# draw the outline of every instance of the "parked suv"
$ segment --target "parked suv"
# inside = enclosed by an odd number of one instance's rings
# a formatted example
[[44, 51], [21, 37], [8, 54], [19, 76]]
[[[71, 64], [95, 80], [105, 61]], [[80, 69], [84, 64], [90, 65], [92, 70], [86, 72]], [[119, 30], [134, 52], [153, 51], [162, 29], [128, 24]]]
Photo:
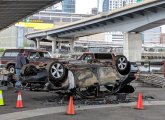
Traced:
[[[97, 63], [110, 64], [116, 66], [117, 71], [121, 74], [124, 75], [128, 74], [129, 70], [128, 68], [129, 66], [127, 60], [127, 58], [125, 56], [121, 55], [117, 55], [117, 56], [113, 53], [92, 53], [88, 52], [90, 53], [83, 53], [83, 55], [78, 58], [78, 60], [88, 63], [92, 63], [90, 64]], [[117, 62], [119, 63], [116, 63]]]
[[[54, 60], [52, 59], [50, 53], [46, 51], [40, 50], [28, 49], [24, 49], [25, 53], [25, 56], [30, 64], [38, 65], [44, 63], [46, 63], [52, 61]], [[15, 69], [16, 57], [20, 50], [21, 49], [6, 49], [2, 55], [0, 59], [0, 67], [3, 68], [1, 67], [6, 67], [9, 71], [10, 73], [14, 73], [15, 71]]]

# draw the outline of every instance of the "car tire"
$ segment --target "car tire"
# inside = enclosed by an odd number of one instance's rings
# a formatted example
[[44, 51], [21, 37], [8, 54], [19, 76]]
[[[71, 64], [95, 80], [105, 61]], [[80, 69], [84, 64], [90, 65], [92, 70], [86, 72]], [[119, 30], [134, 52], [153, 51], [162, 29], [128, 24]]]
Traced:
[[46, 68], [48, 72], [49, 76], [49, 80], [56, 86], [62, 85], [60, 84], [63, 83], [66, 79], [68, 75], [68, 71], [61, 62], [55, 61], [53, 62], [52, 62], [48, 64], [47, 64]]
[[9, 73], [15, 74], [16, 70], [15, 72], [15, 66], [13, 65], [9, 65], [8, 67]]
[[116, 56], [116, 68], [118, 72], [122, 75], [127, 75], [130, 71], [130, 62], [126, 60], [128, 59], [123, 55], [118, 55], [120, 56]]
[[21, 75], [26, 76], [30, 76], [37, 75], [37, 71], [38, 71], [35, 65], [29, 64], [25, 65], [24, 65], [21, 70]]

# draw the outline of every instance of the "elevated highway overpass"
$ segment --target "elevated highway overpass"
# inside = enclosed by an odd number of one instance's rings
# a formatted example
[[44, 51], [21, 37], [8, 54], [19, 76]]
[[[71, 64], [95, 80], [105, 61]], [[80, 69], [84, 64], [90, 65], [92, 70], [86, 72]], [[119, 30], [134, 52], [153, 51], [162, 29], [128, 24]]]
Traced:
[[130, 61], [139, 61], [141, 58], [141, 44], [142, 44], [140, 32], [159, 26], [164, 24], [165, 22], [165, 1], [163, 0], [144, 0], [146, 1], [140, 3], [124, 7], [123, 8], [114, 10], [107, 13], [102, 13], [98, 15], [79, 21], [56, 28], [44, 31], [35, 32], [30, 34], [26, 35], [27, 38], [31, 40], [37, 41], [37, 46], [39, 46], [39, 41], [44, 40], [52, 41], [52, 45], [53, 51], [51, 52], [54, 52], [56, 48], [56, 41], [70, 41], [71, 43], [71, 50], [73, 50], [73, 41], [77, 40], [79, 36], [80, 37], [95, 34], [105, 32], [116, 31], [120, 31], [125, 33], [124, 36], [124, 53]]
[[35, 13], [40, 10], [45, 8], [53, 4], [55, 4], [63, 0], [0, 0], [0, 30], [4, 29], [15, 23], [20, 20], [22, 20], [22, 19], [27, 17]]
[[27, 35], [28, 40], [29, 39], [33, 39], [41, 37], [49, 36], [53, 37], [66, 38], [80, 37], [88, 35], [96, 34], [97, 33], [113, 31], [130, 32], [141, 32], [164, 24], [165, 22], [165, 11], [164, 13], [165, 7], [165, 1], [163, 0], [147, 0], [144, 2], [124, 7], [120, 9], [117, 9], [108, 13], [101, 13], [98, 15], [90, 17], [86, 19], [71, 23], [72, 24], [67, 24], [63, 26], [56, 28], [48, 30], [31, 33]]

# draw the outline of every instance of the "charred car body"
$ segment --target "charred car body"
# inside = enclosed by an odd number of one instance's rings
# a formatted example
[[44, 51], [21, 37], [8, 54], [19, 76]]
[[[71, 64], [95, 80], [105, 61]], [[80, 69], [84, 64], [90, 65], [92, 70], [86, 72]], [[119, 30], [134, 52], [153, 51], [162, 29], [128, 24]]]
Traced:
[[[31, 65], [27, 65], [23, 67], [22, 72], [22, 81], [30, 86], [31, 89], [33, 89], [33, 85], [38, 85], [42, 87], [46, 86], [50, 90], [56, 90], [57, 93], [64, 94], [72, 93], [84, 98], [89, 98], [93, 96], [99, 96], [100, 87], [102, 86], [108, 90], [108, 94], [125, 93], [130, 93], [134, 92], [134, 88], [130, 85], [128, 84], [132, 81], [136, 79], [135, 75], [138, 71], [137, 66], [135, 63], [130, 63], [132, 62], [127, 61], [126, 57], [122, 55], [116, 56], [114, 54], [110, 53], [107, 54], [103, 53], [104, 54], [98, 53], [88, 53], [88, 54], [81, 56], [79, 60], [73, 61], [67, 61], [63, 62], [55, 61], [51, 62], [44, 68], [36, 68], [35, 66]], [[96, 58], [99, 56], [105, 56], [98, 59]], [[89, 57], [90, 54], [93, 57]], [[88, 58], [84, 57], [88, 55]]]

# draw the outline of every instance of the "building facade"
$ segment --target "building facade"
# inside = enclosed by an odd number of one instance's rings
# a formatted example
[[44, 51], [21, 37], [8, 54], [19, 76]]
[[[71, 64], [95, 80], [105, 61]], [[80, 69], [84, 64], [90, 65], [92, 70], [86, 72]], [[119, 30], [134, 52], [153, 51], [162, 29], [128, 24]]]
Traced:
[[105, 35], [105, 41], [107, 42], [111, 42], [113, 44], [119, 44], [119, 45], [123, 44], [123, 40], [124, 38], [123, 33], [118, 31], [119, 32], [106, 32]]
[[[102, 11], [105, 12], [111, 11], [115, 9], [123, 7], [127, 5], [136, 3], [144, 1], [145, 0], [104, 0], [103, 3], [102, 7]], [[153, 29], [142, 32], [142, 38], [143, 44], [150, 44], [148, 43], [158, 44], [160, 43], [160, 39], [161, 27], [156, 27], [158, 28], [153, 28]], [[116, 44], [118, 43], [122, 44], [123, 42], [123, 37], [124, 39], [122, 32], [108, 32], [106, 33], [105, 34], [105, 41], [109, 41], [113, 43], [117, 43]]]
[[120, 8], [127, 5], [132, 4], [137, 2], [137, 0], [105, 0], [103, 1], [102, 10], [104, 12], [111, 11], [115, 9]]
[[[123, 7], [127, 5], [136, 3], [138, 1], [136, 0], [104, 0], [102, 6], [102, 11], [105, 12], [111, 11], [115, 9]], [[124, 36], [123, 38], [123, 33], [118, 31], [112, 31], [114, 32], [109, 32], [105, 33], [105, 41], [114, 43], [115, 44], [123, 44], [123, 42]]]
[[18, 32], [16, 27], [14, 26], [11, 27], [6, 29], [0, 32], [0, 48], [15, 48], [17, 45], [17, 40], [16, 42], [17, 38], [17, 32]]
[[103, 3], [102, 7], [102, 11], [105, 12], [109, 11], [109, 0], [104, 0]]
[[62, 3], [62, 12], [73, 13], [75, 13], [75, 0], [63, 0]]
[[160, 44], [165, 44], [165, 33], [161, 33], [160, 38]]
[[143, 38], [143, 44], [160, 44], [161, 43], [160, 40], [161, 31], [161, 27], [157, 27], [149, 30], [145, 30], [147, 31], [142, 32]]

